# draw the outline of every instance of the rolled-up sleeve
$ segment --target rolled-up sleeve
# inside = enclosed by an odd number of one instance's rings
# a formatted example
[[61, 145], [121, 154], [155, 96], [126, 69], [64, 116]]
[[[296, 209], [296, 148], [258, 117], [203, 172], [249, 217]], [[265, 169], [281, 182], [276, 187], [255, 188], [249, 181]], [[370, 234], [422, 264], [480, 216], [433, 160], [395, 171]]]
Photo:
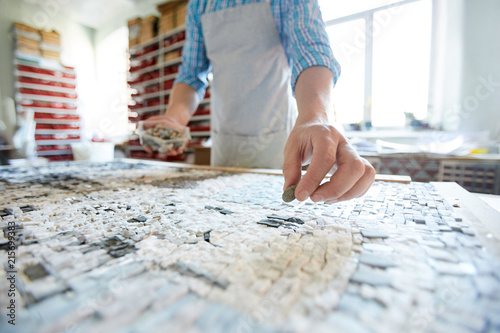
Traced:
[[184, 83], [190, 86], [197, 91], [197, 92], [202, 100], [207, 86], [207, 76], [210, 70], [210, 65], [206, 55], [206, 48], [204, 42], [202, 29], [200, 20], [199, 1], [190, 0], [187, 8], [186, 27], [186, 40], [183, 48], [182, 59], [182, 63], [179, 69], [179, 73], [174, 83]]
[[306, 69], [313, 66], [323, 66], [328, 68], [332, 71], [334, 78], [334, 83], [336, 83], [341, 71], [339, 63], [335, 59], [329, 42], [329, 38], [326, 32], [325, 25], [322, 19], [321, 12], [317, 0], [289, 0], [286, 16], [283, 27], [283, 32], [285, 36], [284, 45], [285, 51], [290, 60], [292, 69], [292, 88], [294, 89], [297, 80], [300, 74]]

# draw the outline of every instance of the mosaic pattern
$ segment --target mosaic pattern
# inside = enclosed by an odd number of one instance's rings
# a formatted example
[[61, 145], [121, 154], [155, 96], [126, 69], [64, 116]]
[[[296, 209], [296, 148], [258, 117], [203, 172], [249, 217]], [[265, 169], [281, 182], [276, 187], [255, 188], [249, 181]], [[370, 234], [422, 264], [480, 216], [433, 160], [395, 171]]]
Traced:
[[[0, 259], [4, 268], [0, 273], [0, 331], [5, 332], [133, 332], [145, 331], [192, 332], [423, 332], [500, 332], [500, 261], [485, 250], [467, 221], [435, 191], [432, 185], [420, 183], [402, 184], [376, 183], [364, 198], [331, 205], [281, 201], [283, 177], [174, 169], [139, 163], [114, 162], [105, 164], [61, 163], [43, 167], [0, 169], [0, 228]], [[9, 324], [10, 278], [15, 269], [15, 327]], [[15, 238], [15, 266], [9, 267], [9, 235]]]

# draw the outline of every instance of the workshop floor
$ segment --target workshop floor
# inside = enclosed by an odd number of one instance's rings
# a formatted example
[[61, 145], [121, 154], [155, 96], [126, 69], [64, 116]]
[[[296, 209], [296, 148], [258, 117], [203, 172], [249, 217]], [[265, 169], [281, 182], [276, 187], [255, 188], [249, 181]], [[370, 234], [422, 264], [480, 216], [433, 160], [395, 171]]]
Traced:
[[[282, 177], [277, 176], [166, 168], [145, 163], [114, 162], [102, 164], [63, 163], [39, 167], [0, 168], [0, 228], [0, 260], [5, 269], [0, 271], [1, 332], [255, 332], [500, 332], [500, 260], [487, 252], [464, 217], [459, 216], [431, 184], [417, 183], [406, 184], [376, 183], [364, 198], [332, 205], [294, 202], [287, 204], [281, 201]], [[15, 281], [15, 326], [10, 325], [4, 312], [14, 297], [8, 297], [11, 275]], [[15, 264], [10, 261], [8, 236], [15, 235]]]

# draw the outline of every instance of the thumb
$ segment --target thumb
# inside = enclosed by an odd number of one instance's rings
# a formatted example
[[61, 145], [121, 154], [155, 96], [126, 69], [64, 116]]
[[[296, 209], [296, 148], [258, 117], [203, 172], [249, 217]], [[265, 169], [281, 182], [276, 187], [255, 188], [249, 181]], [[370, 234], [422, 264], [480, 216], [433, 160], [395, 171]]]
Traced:
[[298, 184], [301, 178], [302, 158], [300, 151], [296, 149], [291, 148], [287, 145], [285, 148], [284, 155], [283, 172], [284, 178], [284, 186], [283, 191], [290, 186]]

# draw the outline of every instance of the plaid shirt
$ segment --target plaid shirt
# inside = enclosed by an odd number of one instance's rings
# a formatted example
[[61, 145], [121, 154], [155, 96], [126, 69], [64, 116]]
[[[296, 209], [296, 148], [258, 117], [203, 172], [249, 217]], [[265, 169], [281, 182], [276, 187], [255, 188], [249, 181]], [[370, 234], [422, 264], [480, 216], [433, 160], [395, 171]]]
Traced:
[[[292, 89], [294, 89], [296, 81], [301, 72], [311, 66], [324, 66], [330, 69], [334, 75], [335, 83], [340, 75], [340, 66], [333, 56], [328, 37], [317, 0], [271, 0], [271, 6], [273, 14], [282, 43], [292, 71]], [[181, 82], [187, 84], [195, 89], [202, 98], [207, 86], [207, 74], [212, 70], [206, 54], [200, 17], [205, 12], [212, 12], [250, 3], [261, 2], [265, 0], [212, 0], [210, 8], [206, 8], [207, 0], [196, 1], [190, 0], [188, 5], [186, 23], [186, 42], [183, 48], [183, 59], [176, 82]]]

